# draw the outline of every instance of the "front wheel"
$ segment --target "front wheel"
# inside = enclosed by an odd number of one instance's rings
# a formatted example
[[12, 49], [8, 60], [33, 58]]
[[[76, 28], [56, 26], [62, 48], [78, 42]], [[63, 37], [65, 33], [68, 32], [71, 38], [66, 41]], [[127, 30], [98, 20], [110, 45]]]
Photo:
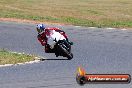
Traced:
[[73, 58], [73, 54], [71, 53], [70, 52], [67, 56], [68, 60], [71, 60]]
[[73, 58], [73, 54], [67, 50], [67, 49], [62, 46], [64, 45], [59, 45], [59, 46], [64, 54], [64, 56], [65, 56], [69, 59], [67, 60], [71, 60]]

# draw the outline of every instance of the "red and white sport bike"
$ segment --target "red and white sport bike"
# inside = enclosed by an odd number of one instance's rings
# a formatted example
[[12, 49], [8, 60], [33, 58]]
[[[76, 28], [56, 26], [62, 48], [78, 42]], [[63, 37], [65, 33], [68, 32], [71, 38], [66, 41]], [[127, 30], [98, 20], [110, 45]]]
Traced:
[[57, 57], [60, 56], [67, 57], [69, 60], [73, 58], [73, 54], [71, 52], [71, 45], [73, 45], [73, 44], [68, 42], [64, 36], [60, 33], [55, 31], [56, 30], [52, 30], [51, 32], [50, 30], [50, 35], [46, 37], [48, 38], [47, 44], [49, 44], [51, 49], [53, 49], [55, 54]]

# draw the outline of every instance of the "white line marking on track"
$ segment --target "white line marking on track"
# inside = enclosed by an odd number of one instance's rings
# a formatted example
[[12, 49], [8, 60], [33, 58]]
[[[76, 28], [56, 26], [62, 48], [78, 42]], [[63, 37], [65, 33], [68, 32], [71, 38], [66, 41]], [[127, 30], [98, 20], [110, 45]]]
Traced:
[[35, 60], [33, 61], [25, 62], [23, 63], [11, 64], [0, 65], [0, 67], [8, 67], [13, 66], [24, 65], [28, 64], [39, 63], [41, 61], [39, 60]]
[[93, 29], [98, 27], [88, 27], [92, 29]]
[[[34, 61], [30, 61], [22, 63], [12, 64], [8, 64], [0, 65], [0, 67], [7, 67], [11, 66], [24, 65], [28, 64], [39, 63], [40, 62], [42, 58], [44, 59], [44, 57], [39, 57], [35, 57], [35, 60]], [[23, 53], [13, 52], [11, 53], [21, 54], [25, 54], [23, 51]], [[28, 55], [29, 55], [31, 54], [26, 54]]]
[[82, 27], [80, 26], [74, 26], [77, 27]]
[[126, 29], [120, 29], [123, 30], [128, 30]]
[[107, 28], [105, 29], [109, 29], [112, 30], [117, 28]]

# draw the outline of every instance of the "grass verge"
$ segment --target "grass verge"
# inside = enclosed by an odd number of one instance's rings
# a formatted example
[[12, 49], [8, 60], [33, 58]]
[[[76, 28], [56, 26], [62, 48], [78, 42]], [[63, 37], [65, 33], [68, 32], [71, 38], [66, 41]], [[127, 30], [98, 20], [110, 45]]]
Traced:
[[4, 50], [0, 50], [0, 65], [9, 64], [14, 64], [27, 62], [35, 60], [35, 57], [30, 55], [22, 54], [14, 53]]
[[132, 1], [130, 0], [0, 0], [0, 17], [3, 18], [14, 18], [31, 20], [44, 22], [61, 23], [66, 24], [70, 24], [83, 26], [87, 26], [106, 27], [125, 27], [132, 28]]

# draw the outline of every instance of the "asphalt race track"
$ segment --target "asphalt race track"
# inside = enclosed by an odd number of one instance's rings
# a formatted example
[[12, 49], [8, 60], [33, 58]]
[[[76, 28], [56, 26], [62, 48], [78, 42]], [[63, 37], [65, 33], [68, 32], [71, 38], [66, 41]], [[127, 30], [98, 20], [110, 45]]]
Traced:
[[[0, 22], [0, 48], [2, 48], [6, 49], [10, 51], [23, 52], [36, 55], [41, 56], [50, 60], [40, 61], [42, 62], [37, 63], [22, 65], [6, 67], [1, 67], [0, 70], [0, 88], [132, 88], [132, 84], [87, 84], [83, 86], [78, 85], [75, 78], [76, 76], [76, 71], [79, 66], [82, 66], [86, 71], [86, 72], [90, 74], [94, 73], [104, 73], [102, 74], [109, 73], [117, 74], [124, 73], [132, 75], [132, 31], [130, 30], [109, 29], [103, 28], [90, 28], [82, 27], [51, 25], [49, 26], [54, 26], [62, 28], [65, 30], [68, 35], [70, 40], [74, 42], [74, 46], [72, 47], [72, 51], [75, 57], [71, 60], [60, 60], [63, 59], [67, 59], [62, 57], [56, 58], [54, 54], [45, 54], [43, 49], [39, 42], [37, 40], [37, 33], [35, 29], [35, 24], [18, 23], [12, 22]], [[57, 60], [51, 60], [52, 59], [59, 59]]]

